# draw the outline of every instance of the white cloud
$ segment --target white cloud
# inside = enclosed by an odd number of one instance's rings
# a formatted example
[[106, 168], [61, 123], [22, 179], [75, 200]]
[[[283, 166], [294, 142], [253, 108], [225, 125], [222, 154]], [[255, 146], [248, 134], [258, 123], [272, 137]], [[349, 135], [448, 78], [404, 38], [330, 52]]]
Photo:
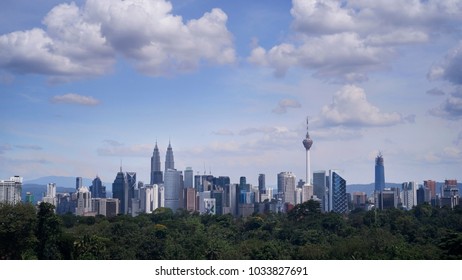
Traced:
[[301, 104], [297, 100], [291, 99], [284, 99], [280, 100], [277, 107], [272, 110], [272, 112], [278, 114], [283, 114], [288, 112], [286, 111], [290, 108], [301, 108]]
[[283, 76], [291, 67], [302, 67], [314, 71], [314, 76], [324, 79], [339, 82], [358, 82], [366, 80], [369, 72], [382, 69], [388, 65], [398, 52], [397, 46], [405, 46], [411, 44], [420, 44], [430, 42], [433, 36], [456, 29], [462, 21], [462, 1], [439, 1], [435, 0], [423, 1], [370, 1], [356, 0], [348, 1], [326, 0], [292, 0], [293, 6], [291, 12], [293, 18], [292, 27], [296, 34], [280, 44], [267, 49], [260, 46], [254, 47], [247, 61], [257, 65], [272, 68], [277, 76]]
[[60, 103], [75, 104], [89, 106], [93, 106], [97, 105], [101, 102], [100, 101], [90, 96], [85, 96], [72, 93], [68, 93], [68, 94], [61, 95], [52, 97], [51, 100], [52, 103]]
[[450, 50], [442, 61], [434, 65], [430, 70], [427, 77], [431, 80], [443, 79], [448, 81], [453, 84], [458, 85], [462, 85], [462, 40], [456, 47]]
[[122, 1], [100, 0], [89, 0], [80, 8], [75, 3], [58, 5], [51, 10], [43, 21], [46, 29], [35, 28], [30, 30], [14, 32], [0, 36], [0, 67], [14, 73], [23, 74], [33, 73], [51, 76], [56, 81], [104, 74], [111, 70], [117, 55], [121, 54], [133, 61], [137, 69], [148, 75], [170, 75], [195, 69], [204, 63], [219, 64], [226, 64], [235, 62], [235, 54], [232, 37], [226, 26], [227, 16], [221, 9], [214, 9], [201, 17], [184, 23], [182, 17], [173, 15], [171, 3], [165, 0], [128, 0]]
[[433, 88], [433, 89], [428, 90], [426, 93], [430, 95], [440, 96], [445, 95], [445, 92], [442, 90], [437, 88]]
[[108, 156], [131, 157], [147, 157], [152, 154], [153, 144], [138, 144], [127, 146], [123, 144], [113, 140], [105, 140], [105, 145], [97, 149], [97, 154], [101, 156]]
[[355, 127], [358, 126], [388, 126], [397, 124], [402, 122], [403, 120], [402, 116], [396, 112], [390, 113], [382, 113], [379, 108], [369, 103], [366, 98], [366, 94], [362, 88], [352, 85], [346, 85], [334, 95], [332, 103], [323, 107], [321, 110], [321, 122], [328, 126], [338, 126], [338, 125]]
[[216, 135], [225, 136], [230, 136], [234, 135], [234, 132], [228, 129], [220, 129], [222, 130], [213, 131], [212, 134]]
[[[462, 94], [452, 93], [444, 102], [437, 107], [430, 110], [429, 112], [431, 115], [447, 119], [454, 120], [462, 119]], [[462, 88], [459, 87], [459, 89], [462, 89]]]

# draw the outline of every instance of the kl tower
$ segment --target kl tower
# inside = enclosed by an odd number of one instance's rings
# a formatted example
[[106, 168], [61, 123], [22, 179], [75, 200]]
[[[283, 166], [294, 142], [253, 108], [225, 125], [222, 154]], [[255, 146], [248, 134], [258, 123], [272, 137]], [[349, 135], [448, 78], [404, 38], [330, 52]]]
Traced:
[[311, 169], [310, 162], [310, 149], [313, 143], [313, 140], [310, 138], [308, 130], [308, 116], [306, 120], [306, 125], [307, 129], [306, 136], [302, 143], [306, 150], [306, 181], [305, 185], [310, 185], [311, 187], [311, 172], [310, 167]]

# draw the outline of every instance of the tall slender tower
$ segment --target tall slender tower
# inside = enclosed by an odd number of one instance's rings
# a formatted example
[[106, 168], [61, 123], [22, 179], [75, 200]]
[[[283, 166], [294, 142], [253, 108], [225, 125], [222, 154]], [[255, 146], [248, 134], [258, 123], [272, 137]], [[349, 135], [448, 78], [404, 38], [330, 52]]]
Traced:
[[380, 151], [375, 160], [375, 191], [378, 192], [383, 191], [385, 187], [385, 183], [384, 164], [384, 160], [382, 154], [381, 155]]
[[310, 138], [308, 128], [308, 118], [307, 116], [306, 123], [307, 131], [306, 136], [302, 143], [306, 150], [306, 183], [307, 185], [311, 185], [311, 175], [310, 156], [310, 149], [313, 143], [313, 140]]
[[165, 172], [170, 169], [175, 169], [174, 166], [174, 159], [173, 152], [170, 141], [169, 140], [169, 145], [167, 149], [166, 155], [165, 166]]
[[159, 184], [163, 183], [163, 175], [161, 169], [160, 154], [159, 149], [157, 145], [157, 140], [156, 142], [151, 160], [151, 179], [150, 183], [153, 184]]

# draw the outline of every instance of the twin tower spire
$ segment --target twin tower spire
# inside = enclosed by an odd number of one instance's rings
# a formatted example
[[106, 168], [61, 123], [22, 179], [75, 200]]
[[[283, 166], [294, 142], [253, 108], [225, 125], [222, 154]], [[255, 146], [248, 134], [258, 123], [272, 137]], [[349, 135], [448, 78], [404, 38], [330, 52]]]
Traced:
[[[156, 142], [151, 160], [151, 184], [159, 184], [163, 183], [163, 172], [161, 171], [160, 154], [158, 146], [156, 140]], [[169, 169], [174, 169], [174, 162], [173, 149], [172, 149], [170, 141], [169, 142], [169, 143], [166, 154], [165, 165], [165, 172]]]

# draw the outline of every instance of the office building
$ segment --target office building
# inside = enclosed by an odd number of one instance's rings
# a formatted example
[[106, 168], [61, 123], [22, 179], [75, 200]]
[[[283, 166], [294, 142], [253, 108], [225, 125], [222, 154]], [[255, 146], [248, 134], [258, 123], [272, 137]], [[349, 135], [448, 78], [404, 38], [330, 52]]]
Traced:
[[420, 185], [420, 186], [417, 190], [416, 195], [417, 193], [417, 205], [419, 205], [425, 203], [431, 203], [431, 190], [428, 188], [424, 186]]
[[122, 167], [120, 167], [120, 171], [118, 172], [114, 181], [112, 185], [113, 197], [114, 198], [118, 199], [120, 204], [120, 213], [124, 214], [128, 214], [128, 202], [129, 198], [128, 183], [126, 174], [122, 171]]
[[294, 173], [290, 172], [282, 172], [278, 174], [277, 179], [277, 183], [278, 192], [281, 196], [282, 193], [282, 202], [284, 203], [288, 203], [294, 205], [295, 205], [295, 193], [296, 177]]
[[405, 209], [409, 210], [413, 208], [413, 207], [417, 205], [417, 183], [412, 181], [410, 182], [406, 182], [402, 183], [401, 198], [402, 207]]
[[258, 179], [258, 187], [260, 194], [265, 192], [266, 189], [265, 174], [259, 174]]
[[189, 188], [193, 188], [194, 187], [194, 183], [193, 178], [194, 177], [192, 168], [188, 166], [184, 172], [184, 187], [185, 189]]
[[432, 180], [425, 180], [424, 183], [424, 187], [429, 189], [430, 191], [430, 199], [435, 199], [436, 197], [436, 181]]
[[337, 170], [329, 170], [329, 212], [331, 211], [343, 214], [347, 213], [348, 209], [348, 201], [346, 191], [346, 179], [342, 178]]
[[367, 209], [366, 202], [367, 204], [367, 194], [364, 192], [353, 192], [352, 197], [353, 210], [358, 208], [363, 209]]
[[385, 189], [379, 192], [374, 192], [376, 204], [376, 208], [377, 207], [382, 210], [386, 209], [397, 208], [400, 200], [400, 189], [398, 188], [385, 188]]
[[91, 194], [88, 188], [84, 186], [81, 186], [77, 192], [77, 205], [76, 212], [75, 210], [76, 215], [83, 216], [92, 215], [92, 203]]
[[[42, 199], [43, 202], [49, 203], [53, 205], [53, 206], [57, 207], [58, 203], [56, 192], [56, 184], [54, 183], [48, 183], [47, 185], [47, 189], [46, 194]], [[56, 212], [56, 207], [55, 209]]]
[[21, 196], [22, 194], [22, 184], [23, 178], [18, 176], [10, 177], [10, 179], [8, 180], [0, 180], [0, 203], [11, 204], [13, 205], [21, 202], [22, 198]]
[[151, 159], [151, 173], [150, 184], [162, 184], [163, 182], [163, 173], [161, 169], [160, 154], [158, 146], [156, 140], [156, 142]]
[[168, 169], [165, 173], [164, 181], [165, 195], [165, 207], [171, 209], [175, 212], [178, 209], [183, 207], [181, 203], [183, 200], [183, 189], [181, 185], [181, 172], [173, 169]]
[[379, 153], [375, 159], [375, 191], [378, 192], [384, 190], [385, 186], [385, 178], [384, 165], [384, 161], [383, 157], [381, 153]]
[[98, 175], [97, 175], [93, 181], [92, 180], [92, 184], [90, 187], [90, 192], [92, 193], [92, 197], [95, 198], [106, 198], [106, 187], [102, 185], [102, 182]]
[[83, 181], [82, 177], [76, 177], [76, 192], [77, 192], [79, 188], [83, 186]]
[[173, 149], [172, 149], [170, 141], [169, 142], [169, 143], [166, 154], [165, 165], [165, 172], [170, 169], [173, 170], [175, 169], [174, 164], [174, 162]]
[[132, 206], [134, 197], [135, 199], [139, 198], [135, 196], [135, 190], [137, 189], [136, 172], [126, 172], [126, 175], [128, 187], [128, 206], [127, 213], [131, 213], [132, 214], [136, 212], [136, 211], [135, 207]]

